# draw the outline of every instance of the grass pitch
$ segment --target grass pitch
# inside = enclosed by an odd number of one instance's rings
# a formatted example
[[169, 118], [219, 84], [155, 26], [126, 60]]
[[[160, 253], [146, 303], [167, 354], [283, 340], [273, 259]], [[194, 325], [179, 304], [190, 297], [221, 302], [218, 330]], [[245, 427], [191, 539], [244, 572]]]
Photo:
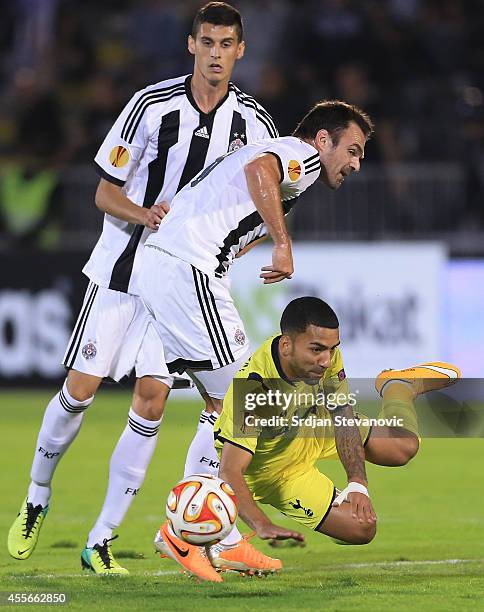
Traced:
[[[271, 549], [266, 542], [256, 541], [258, 548], [283, 560], [284, 570], [279, 576], [257, 579], [224, 574], [224, 584], [199, 584], [181, 574], [174, 562], [155, 556], [151, 543], [156, 528], [163, 516], [167, 491], [182, 475], [185, 453], [196, 426], [200, 403], [173, 399], [169, 404], [160, 432], [158, 446], [144, 485], [126, 518], [113, 549], [119, 561], [131, 571], [130, 577], [105, 578], [81, 572], [79, 556], [87, 535], [101, 507], [104, 496], [110, 455], [125, 424], [130, 394], [108, 389], [101, 391], [87, 413], [81, 432], [57, 470], [50, 510], [35, 553], [27, 562], [10, 559], [5, 544], [8, 529], [26, 492], [36, 437], [50, 394], [44, 392], [0, 393], [1, 417], [1, 483], [0, 526], [3, 544], [0, 550], [0, 606], [9, 593], [67, 593], [69, 609], [130, 610], [193, 610], [232, 611], [255, 610], [400, 611], [415, 610], [458, 611], [482, 609], [484, 598], [484, 511], [482, 487], [482, 463], [484, 439], [425, 440], [418, 455], [408, 466], [394, 469], [368, 466], [372, 499], [379, 518], [377, 538], [368, 546], [338, 546], [325, 537], [305, 530], [306, 546]], [[326, 461], [322, 469], [340, 485], [344, 485], [344, 473], [339, 463]], [[284, 525], [295, 524], [273, 511], [268, 511], [274, 521]], [[36, 604], [45, 610], [60, 607]]]

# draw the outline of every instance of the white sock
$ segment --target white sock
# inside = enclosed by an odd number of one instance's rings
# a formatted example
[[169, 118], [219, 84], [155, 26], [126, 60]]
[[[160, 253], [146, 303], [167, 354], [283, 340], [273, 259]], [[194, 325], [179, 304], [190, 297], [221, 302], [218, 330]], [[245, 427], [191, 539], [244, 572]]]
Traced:
[[210, 473], [208, 474], [218, 475], [219, 461], [214, 445], [213, 425], [218, 417], [217, 413], [210, 413], [202, 411], [196, 433], [189, 447], [186, 459], [184, 471], [184, 477], [196, 474]]
[[50, 483], [58, 463], [77, 435], [81, 426], [85, 410], [92, 403], [94, 396], [82, 402], [75, 400], [68, 392], [65, 381], [62, 389], [52, 398], [47, 407], [38, 437], [36, 449], [31, 470], [31, 482], [28, 493], [28, 501], [35, 505], [47, 506], [51, 493]]
[[[185, 465], [184, 478], [193, 474], [200, 474], [207, 473], [218, 476], [219, 460], [214, 444], [213, 425], [218, 417], [218, 413], [209, 413], [204, 410], [201, 414], [199, 424], [194, 438], [189, 448]], [[242, 539], [242, 536], [235, 525], [227, 537], [219, 543], [224, 546], [232, 547]]]
[[108, 486], [103, 508], [95, 524], [88, 537], [87, 546], [91, 547], [98, 543], [102, 544], [103, 540], [112, 538], [112, 530], [119, 526], [143, 483], [147, 469], [157, 443], [158, 432], [161, 420], [153, 421], [142, 418], [130, 408], [127, 425], [121, 436], [111, 457]]

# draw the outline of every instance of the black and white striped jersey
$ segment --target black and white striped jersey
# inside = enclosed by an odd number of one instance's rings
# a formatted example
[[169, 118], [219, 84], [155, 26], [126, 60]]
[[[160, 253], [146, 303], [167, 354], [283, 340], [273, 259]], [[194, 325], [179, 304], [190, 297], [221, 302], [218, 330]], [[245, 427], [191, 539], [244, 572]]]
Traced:
[[[220, 156], [262, 138], [272, 138], [278, 136], [273, 120], [263, 107], [231, 83], [227, 94], [212, 112], [205, 114], [198, 108], [191, 92], [191, 75], [159, 82], [136, 93], [121, 113], [98, 151], [95, 160], [98, 171], [103, 178], [121, 187], [128, 198], [139, 206], [149, 207], [161, 201], [171, 202], [176, 194], [201, 170]], [[137, 274], [139, 270], [141, 253], [146, 237], [152, 232], [142, 226], [136, 226], [106, 214], [101, 235], [83, 271], [97, 285], [137, 295]]]
[[320, 175], [321, 165], [318, 150], [308, 143], [294, 137], [282, 137], [249, 144], [216, 160], [202, 171], [174, 198], [170, 212], [162, 221], [157, 232], [148, 237], [146, 244], [155, 246], [189, 263], [201, 271], [213, 276], [224, 276], [237, 253], [249, 244], [268, 233], [249, 193], [244, 168], [249, 161], [258, 155], [267, 151], [276, 156], [279, 162], [282, 180], [280, 187], [284, 213], [288, 213], [301, 193], [313, 184]]

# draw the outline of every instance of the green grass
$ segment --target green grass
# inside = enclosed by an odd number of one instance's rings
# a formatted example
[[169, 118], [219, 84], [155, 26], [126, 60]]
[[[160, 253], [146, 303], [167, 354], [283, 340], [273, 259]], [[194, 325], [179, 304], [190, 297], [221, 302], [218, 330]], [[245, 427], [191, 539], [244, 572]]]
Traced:
[[[80, 572], [79, 553], [103, 502], [110, 454], [125, 423], [130, 394], [108, 390], [101, 391], [88, 413], [80, 434], [56, 472], [51, 507], [35, 554], [25, 562], [9, 558], [5, 544], [7, 532], [28, 486], [30, 464], [45, 405], [51, 396], [45, 392], [1, 393], [0, 447], [1, 479], [0, 529], [4, 544], [0, 551], [0, 592], [64, 592], [69, 595], [68, 609], [133, 610], [238, 610], [339, 610], [399, 610], [473, 611], [481, 607], [484, 596], [484, 512], [482, 500], [482, 459], [484, 447], [483, 439], [425, 440], [417, 457], [406, 467], [393, 469], [368, 466], [373, 502], [379, 517], [378, 535], [370, 545], [361, 547], [337, 546], [325, 537], [305, 530], [306, 548], [283, 547], [274, 552], [265, 541], [255, 542], [262, 551], [281, 557], [285, 567], [279, 576], [261, 579], [225, 576], [223, 584], [199, 584], [184, 577], [171, 560], [161, 560], [154, 554], [151, 544], [154, 531], [164, 515], [164, 501], [171, 485], [181, 477], [185, 452], [194, 431], [199, 408], [196, 402], [173, 401], [168, 405], [154, 458], [142, 490], [126, 518], [113, 550], [132, 574], [126, 578], [102, 578]], [[324, 462], [324, 471], [338, 483], [344, 484], [343, 470], [336, 462]], [[272, 519], [288, 526], [292, 522], [271, 511]], [[45, 610], [59, 606], [37, 606]]]

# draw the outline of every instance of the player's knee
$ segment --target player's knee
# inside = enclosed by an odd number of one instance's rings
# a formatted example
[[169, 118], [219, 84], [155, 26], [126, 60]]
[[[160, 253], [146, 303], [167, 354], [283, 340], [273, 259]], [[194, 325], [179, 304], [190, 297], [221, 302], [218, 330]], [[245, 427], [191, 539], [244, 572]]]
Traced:
[[417, 436], [412, 436], [404, 438], [399, 438], [395, 450], [395, 466], [402, 466], [407, 464], [417, 453], [419, 449], [419, 442]]
[[362, 523], [358, 523], [357, 528], [353, 531], [352, 543], [358, 545], [364, 545], [370, 543], [374, 538], [376, 534], [376, 523], [371, 523], [366, 522]]
[[66, 380], [67, 390], [70, 396], [75, 400], [79, 402], [83, 402], [93, 397], [97, 391], [101, 379], [72, 370], [70, 370]]
[[144, 377], [137, 380], [133, 396], [133, 409], [138, 415], [148, 420], [158, 420], [162, 417], [165, 403], [169, 390], [167, 387], [157, 380], [150, 377]]

